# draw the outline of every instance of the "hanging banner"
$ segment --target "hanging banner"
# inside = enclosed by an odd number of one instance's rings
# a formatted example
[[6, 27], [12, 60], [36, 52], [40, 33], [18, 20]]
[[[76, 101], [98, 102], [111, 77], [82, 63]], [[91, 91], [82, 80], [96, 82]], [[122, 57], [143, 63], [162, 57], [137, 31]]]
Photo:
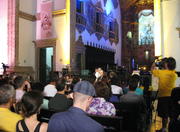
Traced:
[[41, 0], [41, 10], [40, 14], [41, 28], [41, 39], [48, 39], [52, 37], [52, 0]]

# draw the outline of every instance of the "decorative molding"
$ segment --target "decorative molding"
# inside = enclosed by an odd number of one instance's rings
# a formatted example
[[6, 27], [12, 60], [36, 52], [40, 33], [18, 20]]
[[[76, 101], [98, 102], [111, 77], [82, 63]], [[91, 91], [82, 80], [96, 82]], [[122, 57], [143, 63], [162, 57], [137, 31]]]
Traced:
[[34, 45], [38, 48], [48, 47], [52, 46], [56, 46], [56, 42], [57, 38], [51, 38], [53, 39], [50, 39], [38, 40], [32, 42], [36, 44]]
[[34, 15], [29, 14], [25, 12], [19, 10], [18, 14], [20, 18], [21, 18], [32, 21], [36, 21], [36, 16]]
[[171, 1], [169, 0], [161, 0], [161, 2], [166, 1]]
[[57, 10], [52, 12], [53, 17], [54, 16], [57, 16], [66, 14], [66, 9], [60, 9], [62, 10]]
[[[32, 21], [40, 20], [39, 17], [40, 17], [40, 13], [39, 13], [36, 15], [32, 15], [25, 12], [19, 10], [18, 14], [20, 18], [21, 18]], [[53, 17], [61, 15], [66, 14], [66, 9], [64, 9], [60, 10], [52, 11], [52, 13]]]

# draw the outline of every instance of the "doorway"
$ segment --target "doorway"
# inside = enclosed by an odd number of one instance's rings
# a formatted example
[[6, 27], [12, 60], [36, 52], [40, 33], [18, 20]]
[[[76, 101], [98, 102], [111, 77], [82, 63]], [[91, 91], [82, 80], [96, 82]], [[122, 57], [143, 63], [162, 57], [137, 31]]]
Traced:
[[50, 72], [54, 71], [53, 70], [53, 60], [54, 62], [53, 57], [53, 53], [54, 55], [53, 51], [53, 47], [43, 47], [45, 48], [40, 48], [39, 57], [40, 57], [39, 60], [39, 78], [40, 82], [45, 83], [47, 83], [50, 79]]

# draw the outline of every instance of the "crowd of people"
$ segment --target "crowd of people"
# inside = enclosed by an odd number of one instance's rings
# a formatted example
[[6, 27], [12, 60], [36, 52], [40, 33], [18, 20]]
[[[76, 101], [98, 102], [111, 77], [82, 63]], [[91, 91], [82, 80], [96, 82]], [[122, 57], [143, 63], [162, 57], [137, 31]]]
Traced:
[[[148, 112], [150, 107], [147, 102], [145, 94], [147, 93], [148, 87], [142, 80], [141, 76], [138, 74], [130, 74], [126, 81], [121, 77], [115, 71], [105, 72], [100, 68], [96, 68], [92, 77], [79, 77], [68, 74], [63, 75], [65, 76], [60, 77], [55, 73], [51, 75], [51, 79], [48, 84], [44, 86], [41, 82], [30, 82], [22, 76], [14, 74], [7, 76], [1, 76], [0, 81], [0, 130], [11, 132], [26, 132], [30, 131], [41, 132], [56, 132], [60, 131], [67, 132], [103, 132], [104, 130], [103, 126], [88, 116], [89, 115], [114, 116], [119, 116], [117, 109], [114, 104], [117, 103], [121, 104], [122, 109], [126, 109], [129, 111], [136, 111], [132, 114], [138, 115], [137, 120], [137, 132], [145, 132], [147, 129]], [[158, 108], [158, 114], [162, 119], [162, 132], [167, 132], [167, 126], [170, 108], [170, 98], [172, 89], [175, 87], [175, 81], [177, 77], [175, 71], [176, 61], [171, 57], [167, 59], [163, 69], [158, 69], [154, 63], [152, 66], [152, 75], [159, 77]], [[48, 123], [49, 124], [38, 121], [38, 115], [42, 109], [45, 109], [56, 112], [50, 119]]]

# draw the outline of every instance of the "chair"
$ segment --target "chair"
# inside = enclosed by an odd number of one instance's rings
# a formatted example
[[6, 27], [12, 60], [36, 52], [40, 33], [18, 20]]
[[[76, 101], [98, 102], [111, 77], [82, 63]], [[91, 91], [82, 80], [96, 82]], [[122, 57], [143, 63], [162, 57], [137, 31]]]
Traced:
[[122, 123], [123, 119], [122, 117], [112, 116], [107, 116], [93, 115], [89, 115], [91, 118], [98, 122], [102, 125], [104, 126], [105, 132], [121, 132], [122, 130]]

